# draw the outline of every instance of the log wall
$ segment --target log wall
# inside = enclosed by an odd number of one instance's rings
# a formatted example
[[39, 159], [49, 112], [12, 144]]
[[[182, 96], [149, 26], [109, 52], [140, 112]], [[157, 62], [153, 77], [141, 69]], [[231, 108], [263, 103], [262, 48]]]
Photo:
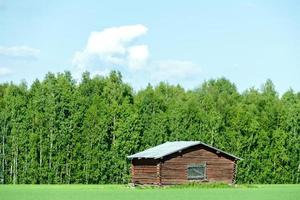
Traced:
[[158, 168], [157, 161], [153, 159], [133, 159], [132, 162], [131, 170], [132, 172], [132, 183], [135, 184], [159, 184], [158, 181], [158, 174], [157, 172]]
[[201, 145], [190, 148], [179, 153], [179, 152], [171, 155], [165, 158], [162, 164], [161, 169], [161, 178], [162, 184], [177, 184], [186, 183], [190, 181], [187, 177], [187, 165], [193, 164], [206, 163], [206, 172], [207, 180], [204, 181], [213, 182], [219, 182], [232, 183], [234, 176], [234, 160], [225, 155], [219, 154], [208, 148]]
[[235, 176], [234, 177], [235, 167], [235, 163], [234, 159], [230, 157], [225, 154], [221, 153], [202, 145], [198, 145], [182, 151], [183, 152], [177, 152], [159, 160], [151, 159], [132, 159], [132, 182], [135, 184], [152, 184], [163, 185], [178, 184], [187, 183], [190, 181], [187, 177], [187, 165], [193, 164], [206, 163], [206, 174], [208, 182], [218, 182], [233, 183]]

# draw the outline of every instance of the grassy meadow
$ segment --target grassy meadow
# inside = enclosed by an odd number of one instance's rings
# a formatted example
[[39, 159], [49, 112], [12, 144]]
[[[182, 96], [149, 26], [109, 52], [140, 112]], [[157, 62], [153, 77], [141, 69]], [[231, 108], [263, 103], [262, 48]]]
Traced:
[[300, 200], [300, 185], [255, 185], [255, 187], [241, 186], [234, 188], [215, 188], [187, 187], [179, 188], [181, 187], [169, 188], [132, 188], [122, 185], [2, 185], [0, 188], [0, 199], [3, 200], [97, 200], [95, 199], [104, 200], [128, 199], [151, 200], [156, 199], [169, 200], [183, 200], [187, 199], [191, 200], [195, 199], [216, 200], [234, 200], [241, 199], [246, 200], [250, 199], [261, 200]]

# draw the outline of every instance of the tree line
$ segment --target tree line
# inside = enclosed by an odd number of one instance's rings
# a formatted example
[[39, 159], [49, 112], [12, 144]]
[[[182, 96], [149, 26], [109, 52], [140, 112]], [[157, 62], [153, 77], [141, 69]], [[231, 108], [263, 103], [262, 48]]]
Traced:
[[243, 158], [238, 164], [237, 183], [299, 183], [300, 151], [300, 93], [289, 90], [281, 96], [277, 93], [272, 82], [268, 79], [261, 89], [251, 88], [241, 93], [237, 91], [236, 86], [228, 80], [224, 78], [206, 81], [194, 90], [186, 90], [179, 85], [174, 86], [163, 82], [154, 87], [149, 84], [146, 88], [135, 92], [130, 85], [123, 83], [120, 72], [112, 71], [109, 76], [105, 77], [98, 76], [91, 78], [88, 72], [84, 73], [80, 82], [74, 81], [70, 72], [54, 74], [49, 72], [43, 80], [37, 80], [29, 87], [24, 83], [19, 84], [9, 83], [0, 84], [0, 183], [9, 184], [62, 184], [81, 183], [88, 184], [111, 183], [127, 183], [130, 179], [130, 163], [126, 156], [167, 141], [186, 140], [199, 140]]

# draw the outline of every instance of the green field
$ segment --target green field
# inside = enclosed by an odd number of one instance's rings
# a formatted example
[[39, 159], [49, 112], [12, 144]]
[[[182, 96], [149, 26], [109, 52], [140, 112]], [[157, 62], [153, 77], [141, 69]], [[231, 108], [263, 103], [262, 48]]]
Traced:
[[0, 199], [3, 200], [92, 200], [96, 199], [107, 200], [111, 200], [122, 199], [126, 200], [143, 199], [148, 200], [158, 199], [183, 200], [187, 199], [191, 200], [195, 199], [220, 200], [242, 199], [243, 200], [253, 199], [258, 200], [300, 200], [300, 185], [258, 185], [254, 188], [239, 187], [237, 188], [153, 188], [144, 189], [136, 188], [130, 188], [126, 186], [118, 185], [4, 185], [0, 187]]

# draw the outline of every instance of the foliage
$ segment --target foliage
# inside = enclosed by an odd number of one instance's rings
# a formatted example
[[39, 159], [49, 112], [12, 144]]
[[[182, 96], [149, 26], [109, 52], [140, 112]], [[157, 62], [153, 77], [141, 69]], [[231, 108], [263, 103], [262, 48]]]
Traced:
[[48, 184], [57, 183], [62, 184], [77, 183], [92, 184], [115, 183], [127, 183], [130, 179], [130, 163], [126, 156], [167, 141], [184, 140], [200, 140], [243, 158], [238, 167], [237, 183], [299, 183], [300, 139], [300, 93], [289, 90], [280, 97], [269, 79], [264, 85], [260, 91], [252, 88], [240, 93], [236, 90], [236, 86], [225, 78], [207, 81], [195, 90], [185, 91], [182, 87], [161, 83], [157, 87], [149, 86], [135, 93], [131, 87], [123, 82], [121, 74], [114, 71], [107, 77], [90, 77], [89, 73], [84, 73], [81, 82], [76, 83], [69, 72], [56, 74], [48, 73], [43, 80], [36, 80], [29, 88], [24, 83], [17, 85], [12, 83], [0, 85], [0, 183], [41, 184]]

